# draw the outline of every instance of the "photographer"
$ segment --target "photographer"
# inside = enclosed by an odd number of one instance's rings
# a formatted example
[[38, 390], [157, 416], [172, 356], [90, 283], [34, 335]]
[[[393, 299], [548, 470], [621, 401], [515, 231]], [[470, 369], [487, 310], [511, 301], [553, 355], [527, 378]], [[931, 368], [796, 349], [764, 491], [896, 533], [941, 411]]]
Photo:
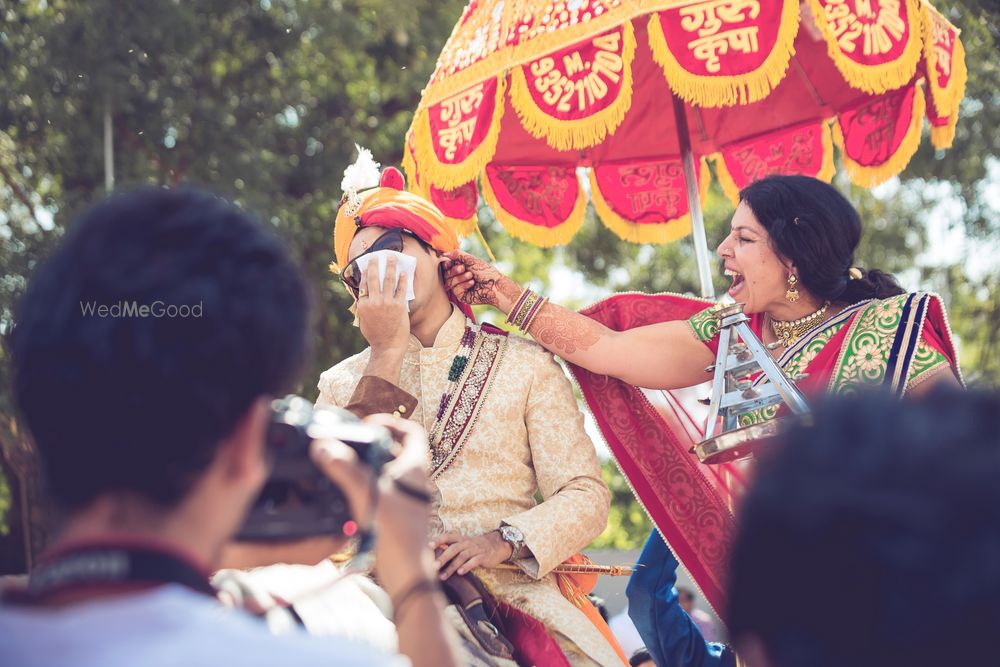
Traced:
[[[207, 579], [270, 473], [265, 441], [272, 397], [287, 390], [306, 360], [308, 300], [302, 278], [278, 240], [232, 205], [202, 192], [149, 189], [108, 199], [76, 221], [55, 253], [37, 269], [21, 306], [11, 341], [17, 400], [40, 453], [50, 492], [64, 514], [58, 537], [32, 573], [26, 589], [7, 593], [0, 608], [0, 656], [5, 665], [273, 665], [397, 665], [407, 661], [345, 639], [311, 637], [301, 632], [273, 637], [259, 618], [221, 608]], [[401, 652], [416, 665], [456, 664], [427, 545], [428, 504], [424, 502], [426, 439], [422, 432], [383, 416], [400, 450], [377, 482], [351, 449], [336, 441], [312, 442], [312, 460], [346, 495], [354, 517], [365, 527], [373, 514], [380, 581], [393, 599]], [[155, 301], [176, 307], [154, 317], [148, 306]], [[110, 316], [110, 308], [118, 303], [120, 316]]]

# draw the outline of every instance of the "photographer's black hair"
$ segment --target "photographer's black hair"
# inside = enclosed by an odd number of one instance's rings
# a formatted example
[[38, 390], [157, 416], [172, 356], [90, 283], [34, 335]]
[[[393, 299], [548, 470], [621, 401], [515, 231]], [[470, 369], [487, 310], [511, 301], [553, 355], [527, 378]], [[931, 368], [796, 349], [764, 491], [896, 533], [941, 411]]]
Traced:
[[[77, 218], [56, 251], [37, 267], [16, 315], [12, 341], [16, 399], [39, 450], [52, 495], [64, 509], [80, 509], [104, 491], [134, 491], [165, 507], [177, 503], [210, 462], [220, 441], [260, 395], [278, 395], [288, 390], [307, 358], [308, 295], [303, 278], [277, 236], [224, 199], [194, 189], [172, 190], [150, 188], [113, 196]], [[133, 303], [150, 306], [164, 316], [102, 316], [85, 308]], [[166, 316], [179, 306], [201, 307], [185, 316]]]
[[864, 271], [861, 279], [850, 279], [849, 272], [855, 262], [854, 253], [861, 237], [861, 219], [851, 203], [834, 187], [820, 180], [804, 176], [773, 175], [754, 182], [740, 192], [740, 201], [748, 205], [757, 220], [767, 231], [775, 251], [795, 264], [802, 284], [815, 297], [837, 303], [852, 304], [870, 298], [882, 299], [905, 292], [891, 275], [875, 268]]
[[888, 396], [863, 394], [817, 408], [814, 428], [796, 427], [758, 465], [754, 481], [741, 508], [738, 534], [733, 548], [729, 584], [729, 627], [735, 641], [755, 636], [763, 643], [773, 667], [857, 667], [969, 665], [993, 663], [993, 648], [980, 639], [994, 636], [1000, 622], [1000, 395], [940, 389], [918, 400], [899, 401]]

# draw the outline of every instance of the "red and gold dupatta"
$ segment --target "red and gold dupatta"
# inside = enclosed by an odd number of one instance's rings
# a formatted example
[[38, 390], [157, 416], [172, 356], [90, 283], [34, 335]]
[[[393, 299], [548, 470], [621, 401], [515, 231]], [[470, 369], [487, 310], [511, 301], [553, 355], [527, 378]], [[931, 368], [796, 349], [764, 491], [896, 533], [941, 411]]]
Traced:
[[[641, 389], [611, 377], [593, 374], [575, 365], [569, 366], [609, 447], [636, 496], [683, 565], [688, 569], [709, 604], [720, 613], [725, 610], [725, 578], [728, 550], [735, 532], [734, 507], [746, 479], [737, 465], [703, 465], [689, 450], [701, 437], [703, 425], [695, 423], [673, 391], [664, 392], [668, 407], [656, 407]], [[853, 305], [816, 327], [778, 360], [790, 376], [809, 375], [797, 384], [807, 396], [846, 390], [858, 384], [885, 384], [900, 395], [922, 376], [928, 376], [942, 356], [960, 378], [955, 352], [940, 298], [923, 292]], [[670, 320], [687, 319], [711, 305], [702, 300], [667, 294], [649, 295], [632, 293], [612, 296], [580, 312], [617, 331]], [[751, 328], [760, 336], [763, 323], [762, 315], [751, 316]]]

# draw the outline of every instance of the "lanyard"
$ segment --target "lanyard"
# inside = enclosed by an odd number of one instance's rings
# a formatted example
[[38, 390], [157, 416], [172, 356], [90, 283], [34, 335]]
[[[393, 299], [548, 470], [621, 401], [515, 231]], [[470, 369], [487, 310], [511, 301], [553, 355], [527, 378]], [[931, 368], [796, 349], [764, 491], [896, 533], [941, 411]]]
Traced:
[[130, 584], [161, 584], [174, 583], [183, 585], [195, 591], [214, 597], [215, 592], [204, 573], [182, 559], [158, 549], [147, 547], [126, 547], [106, 545], [95, 545], [67, 551], [46, 559], [31, 572], [26, 589], [14, 592], [14, 596], [28, 602], [38, 602], [58, 593], [81, 587], [111, 587]]

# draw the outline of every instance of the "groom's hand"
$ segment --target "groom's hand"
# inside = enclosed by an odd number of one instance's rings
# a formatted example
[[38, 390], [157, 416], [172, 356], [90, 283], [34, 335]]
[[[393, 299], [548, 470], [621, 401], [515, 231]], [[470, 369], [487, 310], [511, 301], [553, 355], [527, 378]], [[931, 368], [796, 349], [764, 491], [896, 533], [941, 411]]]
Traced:
[[399, 384], [403, 356], [409, 343], [410, 327], [406, 296], [408, 291], [409, 275], [405, 272], [399, 275], [399, 281], [396, 285], [397, 265], [396, 258], [389, 256], [384, 280], [379, 281], [377, 261], [370, 261], [358, 297], [357, 312], [361, 332], [371, 347], [371, 358], [364, 374], [378, 376], [394, 384]]

